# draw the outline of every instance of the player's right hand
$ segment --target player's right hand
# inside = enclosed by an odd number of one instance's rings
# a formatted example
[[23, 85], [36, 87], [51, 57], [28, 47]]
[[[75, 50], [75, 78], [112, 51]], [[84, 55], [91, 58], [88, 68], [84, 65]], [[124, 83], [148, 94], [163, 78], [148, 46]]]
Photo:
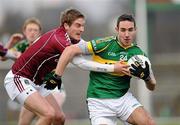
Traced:
[[62, 82], [61, 78], [62, 77], [58, 75], [53, 72], [52, 72], [48, 74], [46, 78], [45, 76], [45, 79], [43, 83], [45, 84], [47, 84], [43, 87], [49, 90], [53, 90], [54, 89], [58, 86], [58, 89], [62, 88], [61, 87]]
[[114, 64], [114, 72], [120, 74], [124, 74], [130, 76], [130, 74], [129, 67], [131, 66], [127, 65], [127, 63], [121, 61]]

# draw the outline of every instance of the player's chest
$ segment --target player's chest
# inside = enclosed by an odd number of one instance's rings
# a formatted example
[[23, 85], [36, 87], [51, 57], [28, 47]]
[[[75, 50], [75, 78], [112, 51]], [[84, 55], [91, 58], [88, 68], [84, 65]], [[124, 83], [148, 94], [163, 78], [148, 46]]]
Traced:
[[112, 48], [108, 48], [100, 53], [99, 54], [100, 57], [105, 59], [117, 61], [128, 61], [128, 60], [131, 56], [132, 55], [130, 50], [129, 49], [125, 49], [116, 47]]

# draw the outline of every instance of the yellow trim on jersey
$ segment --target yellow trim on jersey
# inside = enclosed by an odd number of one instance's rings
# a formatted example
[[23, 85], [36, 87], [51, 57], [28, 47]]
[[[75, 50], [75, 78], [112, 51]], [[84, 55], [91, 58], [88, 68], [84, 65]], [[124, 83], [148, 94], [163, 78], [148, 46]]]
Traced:
[[87, 43], [87, 48], [90, 53], [94, 53], [91, 42], [89, 40]]
[[[88, 51], [91, 53], [94, 53], [92, 45], [93, 44], [89, 41], [87, 44]], [[96, 53], [99, 53], [106, 49], [109, 45], [108, 43], [108, 45], [103, 48], [103, 49], [96, 51]]]
[[[92, 59], [93, 61], [103, 64], [114, 64], [118, 62], [119, 61], [115, 61], [101, 58], [101, 57], [93, 54]], [[115, 76], [124, 76], [124, 74], [111, 73], [107, 73]], [[124, 62], [122, 63], [126, 64], [128, 63]], [[119, 63], [121, 63], [120, 61]]]
[[113, 64], [117, 62], [117, 61], [110, 60], [101, 58], [100, 56], [96, 55], [93, 54], [92, 59], [94, 61], [104, 64]]
[[106, 46], [102, 49], [98, 51], [95, 52], [98, 53], [99, 53], [106, 49], [109, 45]]

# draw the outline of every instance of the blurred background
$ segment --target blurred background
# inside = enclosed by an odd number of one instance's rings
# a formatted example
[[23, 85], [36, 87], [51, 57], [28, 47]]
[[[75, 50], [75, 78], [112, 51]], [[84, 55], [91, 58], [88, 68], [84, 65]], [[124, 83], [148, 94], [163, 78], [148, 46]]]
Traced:
[[[145, 107], [157, 121], [157, 125], [180, 125], [180, 50], [180, 0], [0, 0], [0, 40], [2, 44], [6, 44], [10, 36], [14, 33], [22, 31], [22, 25], [25, 20], [30, 17], [37, 17], [43, 23], [43, 32], [53, 29], [59, 25], [59, 19], [61, 11], [71, 7], [80, 10], [86, 17], [85, 33], [83, 35], [84, 40], [89, 40], [98, 37], [103, 37], [113, 35], [115, 35], [114, 29], [116, 22], [118, 16], [124, 13], [131, 13], [135, 15], [137, 23], [139, 35], [137, 35], [137, 43], [147, 43], [145, 44], [139, 44], [148, 54], [151, 61], [153, 70], [157, 80], [157, 89], [151, 93], [144, 90], [142, 83], [135, 79], [132, 80], [131, 86], [131, 90]], [[86, 90], [88, 83], [88, 71], [83, 71], [71, 65], [69, 65], [63, 78], [64, 83], [67, 94], [67, 98], [63, 108], [67, 118], [67, 124], [89, 125], [87, 108], [86, 103]], [[9, 104], [8, 97], [3, 85], [3, 81], [6, 74], [9, 70], [13, 62], [11, 61], [7, 61], [5, 62], [0, 62], [0, 117], [0, 125], [12, 125], [17, 124], [18, 115], [19, 113], [18, 106]]]

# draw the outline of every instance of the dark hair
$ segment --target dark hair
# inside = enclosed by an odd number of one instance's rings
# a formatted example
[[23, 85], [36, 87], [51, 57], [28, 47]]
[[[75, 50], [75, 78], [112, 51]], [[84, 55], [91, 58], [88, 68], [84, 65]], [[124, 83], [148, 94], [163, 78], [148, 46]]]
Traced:
[[128, 14], [124, 14], [120, 16], [117, 21], [117, 27], [119, 27], [119, 23], [122, 21], [129, 21], [134, 23], [134, 27], [136, 27], [136, 23], [134, 17], [132, 15]]
[[83, 14], [79, 11], [75, 9], [69, 9], [65, 10], [65, 11], [61, 13], [60, 22], [61, 20], [61, 25], [64, 25], [64, 23], [67, 23], [70, 27], [74, 21], [79, 18], [85, 18]]

